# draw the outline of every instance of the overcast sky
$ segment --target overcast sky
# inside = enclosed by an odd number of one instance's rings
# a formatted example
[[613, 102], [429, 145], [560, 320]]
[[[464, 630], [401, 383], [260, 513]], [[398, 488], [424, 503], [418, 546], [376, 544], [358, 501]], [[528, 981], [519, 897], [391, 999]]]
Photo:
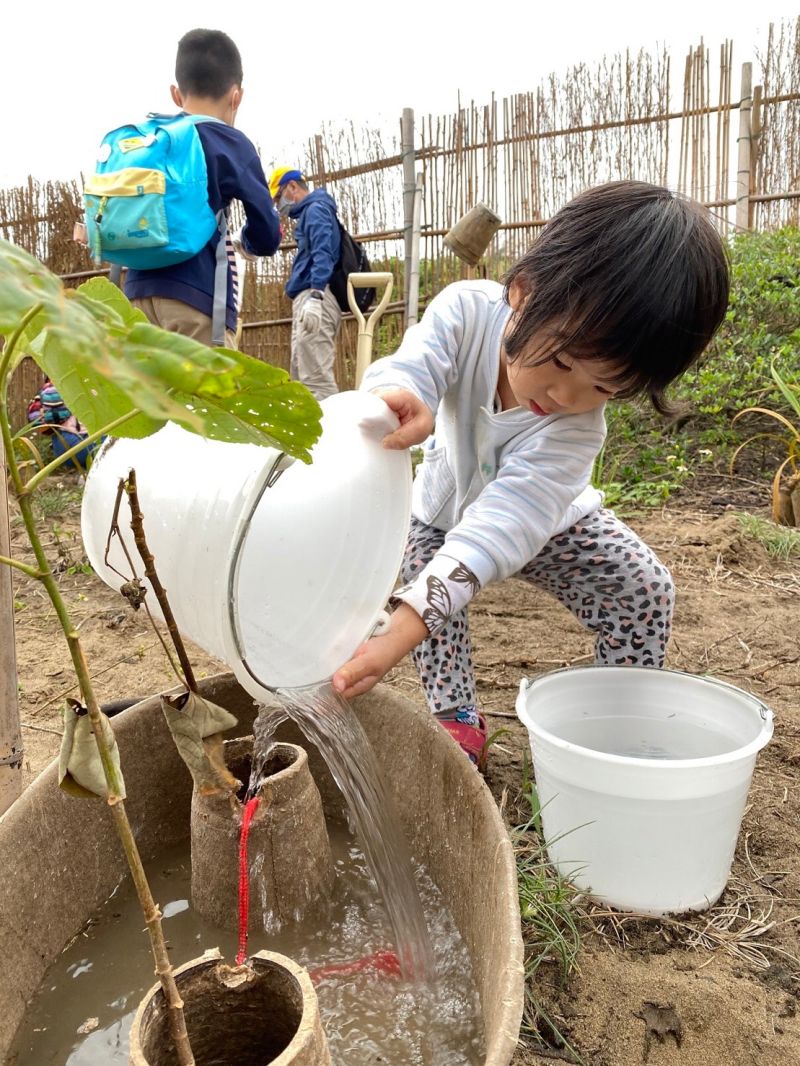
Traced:
[[[562, 75], [573, 65], [629, 49], [669, 47], [675, 59], [703, 39], [715, 55], [726, 38], [733, 39], [735, 71], [765, 43], [769, 24], [798, 16], [798, 0], [764, 0], [758, 4], [640, 0], [556, 0], [552, 3], [517, 2], [471, 4], [461, 0], [401, 0], [395, 3], [361, 2], [224, 3], [201, 0], [181, 5], [142, 0], [132, 5], [78, 6], [47, 1], [6, 3], [0, 21], [4, 45], [0, 57], [0, 187], [20, 183], [29, 173], [38, 178], [76, 178], [91, 168], [97, 143], [105, 131], [153, 110], [174, 111], [169, 95], [178, 38], [189, 29], [200, 26], [225, 30], [237, 43], [243, 56], [245, 94], [236, 125], [260, 146], [265, 169], [320, 129], [321, 122], [355, 118], [360, 125], [396, 127], [403, 107], [414, 107], [419, 115], [454, 110], [458, 94], [478, 102], [534, 88], [551, 72]], [[673, 86], [682, 83], [673, 66]]]

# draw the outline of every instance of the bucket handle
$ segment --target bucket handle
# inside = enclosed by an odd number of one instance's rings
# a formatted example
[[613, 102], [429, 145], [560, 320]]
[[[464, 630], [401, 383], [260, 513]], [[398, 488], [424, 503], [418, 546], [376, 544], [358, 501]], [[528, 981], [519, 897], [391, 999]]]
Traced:
[[[757, 704], [761, 719], [765, 722], [769, 722], [773, 716], [772, 710], [755, 695], [749, 692], [744, 694], [748, 696]], [[744, 691], [726, 682], [714, 677], [705, 675], [698, 675], [705, 681], [713, 684], [719, 687], [737, 694], [741, 694]]]
[[[747, 695], [757, 705], [760, 717], [765, 723], [771, 721], [773, 717], [773, 711], [756, 696], [751, 693], [744, 693], [742, 689], [737, 688], [729, 683], [708, 675], [687, 675], [697, 677], [709, 683], [734, 693]], [[520, 682], [520, 689], [523, 695], [536, 679], [532, 678], [522, 678]], [[662, 672], [669, 673], [686, 674], [686, 671], [666, 670]], [[553, 673], [566, 672], [574, 668], [567, 668]]]

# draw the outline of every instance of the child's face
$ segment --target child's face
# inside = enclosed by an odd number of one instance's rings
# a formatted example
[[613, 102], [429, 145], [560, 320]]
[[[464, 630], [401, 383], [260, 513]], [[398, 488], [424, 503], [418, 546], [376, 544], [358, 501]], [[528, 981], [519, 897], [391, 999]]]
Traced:
[[506, 366], [509, 385], [519, 405], [540, 416], [551, 414], [580, 414], [597, 408], [614, 395], [618, 387], [610, 383], [610, 368], [602, 361], [577, 359], [562, 353], [545, 362], [534, 365], [522, 365], [523, 356]]
[[[548, 331], [546, 335], [533, 337], [530, 343], [512, 363], [503, 356], [509, 386], [518, 404], [540, 416], [551, 414], [578, 414], [590, 411], [602, 405], [621, 388], [613, 380], [619, 369], [602, 359], [580, 359], [563, 352], [547, 360], [547, 352], [552, 344], [552, 334]], [[512, 288], [508, 297], [515, 314], [524, 302]], [[513, 329], [514, 321], [513, 314], [506, 329]]]

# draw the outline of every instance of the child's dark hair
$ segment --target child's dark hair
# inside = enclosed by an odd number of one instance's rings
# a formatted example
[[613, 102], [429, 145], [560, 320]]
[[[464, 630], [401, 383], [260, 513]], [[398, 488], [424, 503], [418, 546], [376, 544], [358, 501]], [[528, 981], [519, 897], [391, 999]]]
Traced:
[[238, 48], [229, 36], [222, 31], [205, 29], [195, 29], [186, 33], [179, 41], [176, 60], [175, 76], [177, 85], [182, 94], [219, 100], [234, 86], [241, 86], [243, 73], [241, 57]]
[[728, 256], [723, 242], [704, 207], [663, 187], [636, 181], [616, 181], [584, 191], [554, 215], [528, 252], [509, 271], [504, 280], [507, 300], [512, 284], [527, 298], [519, 309], [516, 323], [504, 341], [507, 358], [512, 363], [536, 342], [527, 362], [544, 362], [563, 352], [579, 359], [601, 359], [617, 366], [618, 397], [629, 397], [645, 391], [660, 414], [673, 413], [664, 395], [666, 387], [692, 365], [708, 344], [725, 316], [729, 290]]

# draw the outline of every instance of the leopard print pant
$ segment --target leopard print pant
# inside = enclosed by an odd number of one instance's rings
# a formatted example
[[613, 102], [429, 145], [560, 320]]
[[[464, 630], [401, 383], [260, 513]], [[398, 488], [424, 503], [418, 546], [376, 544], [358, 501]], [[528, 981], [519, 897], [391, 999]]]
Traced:
[[[595, 660], [597, 664], [663, 667], [674, 603], [674, 589], [669, 571], [641, 539], [609, 510], [600, 508], [567, 530], [554, 536], [517, 576], [550, 593], [560, 600], [595, 637]], [[456, 612], [439, 632], [411, 651], [431, 710], [439, 714], [477, 705], [477, 697], [467, 613], [466, 609]], [[444, 543], [445, 533], [413, 518], [401, 573], [403, 583], [411, 583]]]

